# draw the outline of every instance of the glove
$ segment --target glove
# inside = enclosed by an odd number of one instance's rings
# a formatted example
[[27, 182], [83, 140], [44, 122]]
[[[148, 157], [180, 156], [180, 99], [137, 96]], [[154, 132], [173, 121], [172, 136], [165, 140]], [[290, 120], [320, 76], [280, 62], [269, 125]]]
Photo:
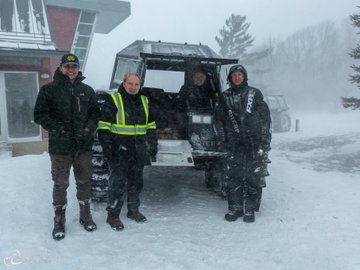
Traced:
[[157, 146], [153, 147], [150, 147], [149, 153], [152, 160], [155, 159], [155, 158], [157, 154]]
[[93, 139], [93, 133], [91, 133], [89, 129], [85, 129], [80, 131], [76, 135], [76, 139], [80, 146], [81, 145], [91, 144], [91, 143]]
[[150, 159], [152, 162], [156, 162], [157, 146], [152, 146], [148, 145], [148, 147], [147, 154]]
[[270, 150], [271, 149], [269, 145], [265, 146], [260, 146], [257, 151], [256, 153], [257, 157], [257, 159], [258, 159], [264, 162], [265, 163], [271, 163], [271, 161], [268, 157], [268, 154]]
[[59, 124], [56, 125], [58, 126], [55, 126], [49, 130], [49, 134], [50, 133], [55, 136], [60, 136], [58, 135], [62, 136], [66, 134], [68, 132], [65, 129], [64, 125], [59, 123]]
[[267, 168], [267, 164], [265, 163], [258, 162], [254, 162], [252, 167], [251, 165], [251, 167], [250, 171], [259, 177], [264, 177], [269, 176], [269, 173]]
[[155, 157], [157, 153], [157, 148], [153, 148], [149, 150], [151, 151], [149, 152], [151, 157]]

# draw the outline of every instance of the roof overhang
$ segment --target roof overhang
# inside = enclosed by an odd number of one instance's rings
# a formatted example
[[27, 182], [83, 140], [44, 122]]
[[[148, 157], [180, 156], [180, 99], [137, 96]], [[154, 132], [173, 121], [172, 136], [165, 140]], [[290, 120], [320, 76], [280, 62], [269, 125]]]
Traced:
[[67, 8], [73, 8], [83, 10], [92, 11], [98, 13], [97, 23], [95, 29], [95, 33], [99, 33], [106, 34], [108, 33], [130, 16], [130, 2], [113, 0], [55, 0], [45, 0], [45, 4], [49, 6], [55, 6]]
[[66, 52], [62, 51], [47, 50], [25, 49], [21, 50], [17, 49], [6, 49], [0, 48], [0, 64], [19, 65], [27, 65], [32, 64], [37, 65], [42, 61], [38, 61], [42, 58], [54, 57], [59, 58]]

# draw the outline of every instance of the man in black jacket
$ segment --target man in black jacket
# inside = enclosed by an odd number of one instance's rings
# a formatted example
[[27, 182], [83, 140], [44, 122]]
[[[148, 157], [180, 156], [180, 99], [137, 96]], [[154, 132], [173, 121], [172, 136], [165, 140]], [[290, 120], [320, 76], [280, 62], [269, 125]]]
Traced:
[[229, 211], [225, 216], [226, 221], [234, 221], [243, 216], [244, 222], [255, 222], [255, 217], [254, 212], [259, 210], [261, 200], [262, 190], [265, 185], [264, 177], [268, 175], [265, 163], [269, 162], [267, 155], [270, 149], [271, 135], [271, 121], [269, 109], [263, 98], [261, 91], [248, 85], [248, 78], [246, 69], [241, 65], [236, 65], [230, 68], [228, 76], [228, 81], [230, 88], [224, 91], [220, 97], [219, 105], [215, 111], [216, 126], [219, 131], [219, 140], [229, 153], [226, 162], [228, 186], [227, 194]]
[[206, 70], [200, 67], [195, 67], [191, 75], [191, 80], [189, 85], [183, 85], [180, 90], [178, 95], [175, 101], [176, 119], [177, 126], [181, 129], [187, 127], [188, 117], [188, 112], [192, 110], [196, 110], [197, 111], [201, 110], [206, 111], [212, 111], [215, 97], [215, 94], [212, 89], [211, 89]]
[[157, 147], [155, 117], [154, 109], [149, 104], [147, 98], [139, 93], [141, 83], [141, 79], [139, 75], [135, 73], [129, 73], [124, 76], [123, 81], [117, 92], [111, 95], [104, 103], [101, 110], [102, 114], [98, 127], [98, 134], [101, 145], [110, 170], [109, 186], [108, 190], [107, 223], [116, 231], [122, 230], [124, 226], [119, 217], [124, 201], [124, 196], [127, 192], [127, 217], [137, 222], [141, 223], [146, 221], [146, 217], [139, 211], [140, 201], [140, 195], [143, 185], [143, 171], [147, 156], [148, 151], [152, 157], [156, 155]]
[[93, 136], [96, 129], [100, 111], [97, 105], [94, 89], [82, 82], [85, 78], [79, 70], [79, 61], [77, 56], [72, 54], [66, 54], [62, 57], [60, 65], [56, 71], [52, 82], [41, 87], [34, 110], [34, 121], [48, 131], [49, 139], [49, 152], [51, 160], [51, 168], [52, 178], [54, 182], [53, 191], [53, 205], [55, 210], [54, 227], [52, 234], [54, 239], [59, 240], [65, 238], [65, 213], [67, 202], [67, 189], [69, 185], [69, 177], [71, 165], [73, 167], [77, 190], [77, 198], [79, 202], [80, 212], [80, 222], [86, 231], [92, 231], [96, 229], [96, 225], [92, 219], [90, 211], [90, 180], [92, 172], [92, 164], [91, 166]]

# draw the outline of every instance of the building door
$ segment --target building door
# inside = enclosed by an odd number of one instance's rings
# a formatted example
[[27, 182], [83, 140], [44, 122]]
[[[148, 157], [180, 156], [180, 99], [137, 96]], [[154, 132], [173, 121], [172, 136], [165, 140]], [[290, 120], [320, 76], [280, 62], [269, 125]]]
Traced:
[[41, 139], [40, 127], [33, 122], [33, 111], [38, 91], [38, 74], [34, 72], [2, 72], [0, 78], [0, 100], [1, 105], [0, 109], [1, 123], [1, 135], [7, 143], [20, 142], [37, 141]]

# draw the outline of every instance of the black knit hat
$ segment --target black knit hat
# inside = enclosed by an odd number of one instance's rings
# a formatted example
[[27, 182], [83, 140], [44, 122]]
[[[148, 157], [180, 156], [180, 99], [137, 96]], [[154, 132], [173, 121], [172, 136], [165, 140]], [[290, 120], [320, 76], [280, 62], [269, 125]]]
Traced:
[[235, 71], [240, 72], [244, 75], [244, 81], [246, 82], [248, 79], [248, 77], [246, 69], [241, 65], [235, 65], [231, 67], [229, 71], [227, 79], [230, 84], [231, 82], [231, 77], [232, 73], [237, 72]]
[[61, 65], [78, 65], [79, 67], [79, 60], [77, 56], [73, 54], [69, 53], [68, 54], [64, 54], [61, 59]]

